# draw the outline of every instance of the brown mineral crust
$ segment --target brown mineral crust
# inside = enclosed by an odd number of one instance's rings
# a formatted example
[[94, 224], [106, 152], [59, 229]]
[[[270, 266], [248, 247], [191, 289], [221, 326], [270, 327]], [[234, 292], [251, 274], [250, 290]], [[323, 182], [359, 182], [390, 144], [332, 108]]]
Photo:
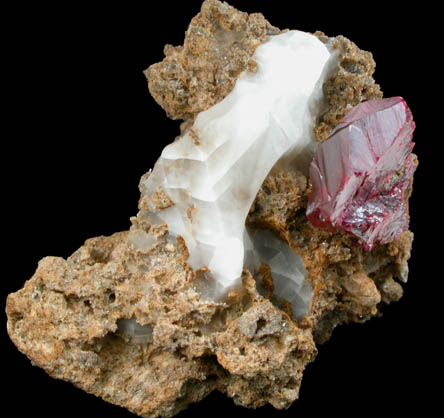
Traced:
[[151, 95], [171, 119], [193, 119], [198, 113], [207, 109], [219, 102], [231, 92], [240, 73], [244, 71], [254, 72], [257, 64], [251, 59], [257, 47], [268, 39], [268, 36], [278, 34], [280, 30], [270, 25], [263, 15], [258, 13], [248, 14], [237, 10], [226, 3], [215, 0], [206, 0], [202, 5], [200, 13], [193, 18], [185, 35], [184, 45], [176, 47], [167, 44], [164, 51], [166, 57], [162, 62], [152, 65], [145, 71]]
[[[382, 98], [382, 92], [378, 84], [376, 84], [372, 76], [375, 70], [376, 65], [370, 52], [361, 50], [352, 42], [340, 34], [332, 41], [332, 46], [339, 51], [339, 66], [328, 78], [325, 82], [323, 87], [324, 95], [326, 102], [326, 107], [320, 116], [318, 123], [314, 130], [316, 139], [320, 142], [326, 140], [330, 135], [332, 131], [339, 123], [351, 108], [364, 101], [374, 99], [378, 99]], [[325, 43], [330, 39], [323, 33], [319, 31], [314, 34]]]
[[[268, 300], [260, 297], [257, 293], [250, 274], [248, 279], [244, 281], [253, 299], [252, 304], [238, 316], [227, 324], [226, 332], [217, 334], [216, 339], [217, 349], [217, 361], [230, 373], [225, 383], [226, 387], [225, 391], [238, 404], [249, 407], [256, 407], [261, 406], [268, 402], [279, 409], [286, 408], [297, 398], [304, 368], [307, 363], [313, 360], [317, 351], [309, 330], [302, 329], [284, 313], [271, 304]], [[232, 344], [231, 338], [236, 339], [236, 345]]]
[[[138, 254], [129, 255], [126, 243], [127, 233], [120, 233], [108, 238], [103, 237], [90, 240], [66, 261], [60, 258], [48, 257], [42, 260], [33, 278], [26, 283], [24, 288], [7, 298], [8, 331], [12, 340], [35, 364], [43, 368], [54, 377], [66, 380], [87, 391], [118, 405], [124, 406], [141, 416], [174, 415], [185, 405], [175, 401], [185, 395], [191, 402], [199, 394], [204, 397], [208, 393], [196, 384], [196, 391], [189, 391], [187, 386], [192, 379], [199, 383], [215, 368], [203, 362], [183, 361], [183, 355], [172, 349], [159, 349], [154, 325], [154, 344], [140, 345], [125, 341], [119, 333], [116, 323], [119, 318], [130, 318], [134, 316], [143, 324], [156, 324], [163, 329], [173, 326], [171, 322], [194, 310], [203, 315], [215, 308], [208, 303], [205, 307], [189, 305], [195, 303], [192, 297], [182, 304], [180, 295], [169, 316], [166, 311], [171, 305], [170, 295], [178, 292], [187, 299], [188, 294], [179, 292], [189, 278], [187, 270], [183, 268], [183, 258], [176, 253], [177, 263], [171, 263], [169, 272], [161, 268], [149, 275], [138, 272], [132, 258], [138, 259], [142, 256]], [[156, 284], [165, 273], [171, 277], [171, 283], [161, 290]], [[147, 300], [147, 288], [151, 289], [150, 296]], [[205, 386], [213, 390], [209, 381]], [[170, 319], [163, 321], [167, 315]]]
[[288, 232], [287, 227], [287, 219], [290, 214], [294, 214], [299, 210], [306, 206], [308, 196], [307, 192], [308, 188], [307, 178], [298, 170], [286, 171], [279, 170], [266, 178], [255, 199], [250, 210], [250, 215], [247, 219], [247, 224], [252, 223], [258, 228], [262, 224], [267, 229], [271, 229], [279, 234]]
[[159, 189], [155, 191], [151, 197], [151, 199], [153, 203], [156, 210], [161, 210], [166, 209], [174, 205], [174, 203], [168, 195], [166, 194], [164, 190], [160, 189]]
[[[90, 239], [68, 259], [49, 257], [42, 259], [35, 274], [20, 291], [10, 295], [7, 300], [8, 332], [15, 345], [37, 365], [43, 368], [53, 377], [65, 380], [112, 403], [122, 406], [143, 417], [172, 416], [192, 402], [198, 401], [215, 389], [225, 392], [240, 404], [253, 407], [269, 402], [279, 408], [288, 407], [297, 397], [303, 369], [314, 357], [316, 350], [310, 331], [301, 328], [286, 315], [257, 293], [254, 279], [245, 271], [243, 291], [235, 293], [228, 304], [203, 300], [195, 288], [195, 275], [186, 263], [187, 256], [182, 242], [166, 242], [165, 231], [152, 229], [157, 245], [148, 251], [133, 250], [127, 243], [128, 232]], [[136, 318], [139, 324], [152, 327], [152, 338], [141, 343], [118, 327], [118, 320]]]

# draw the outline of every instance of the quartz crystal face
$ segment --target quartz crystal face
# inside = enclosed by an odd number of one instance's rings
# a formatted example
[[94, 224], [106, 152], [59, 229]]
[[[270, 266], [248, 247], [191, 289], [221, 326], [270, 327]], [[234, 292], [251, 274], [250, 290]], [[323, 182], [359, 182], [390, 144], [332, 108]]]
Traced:
[[414, 145], [411, 140], [415, 126], [410, 109], [402, 98], [394, 97], [385, 99], [368, 101], [354, 107], [335, 129], [330, 138], [319, 146], [310, 167], [310, 177], [313, 187], [307, 209], [308, 219], [316, 226], [329, 231], [344, 231], [353, 235], [359, 239], [365, 249], [371, 250], [375, 243], [384, 244], [391, 242], [407, 229], [409, 224], [406, 196], [416, 166], [411, 152]]

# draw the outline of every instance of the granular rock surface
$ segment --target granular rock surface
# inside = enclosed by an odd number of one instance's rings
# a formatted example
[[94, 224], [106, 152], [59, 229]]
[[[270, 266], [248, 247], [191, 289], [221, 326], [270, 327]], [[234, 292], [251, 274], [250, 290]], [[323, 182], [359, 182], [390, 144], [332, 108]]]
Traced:
[[150, 66], [145, 72], [148, 82], [150, 92], [158, 104], [166, 111], [167, 115], [174, 119], [189, 119], [219, 102], [232, 90], [237, 79], [242, 71], [255, 71], [257, 65], [251, 58], [257, 46], [266, 41], [269, 35], [279, 34], [280, 30], [274, 27], [259, 13], [248, 14], [238, 11], [226, 3], [215, 0], [208, 0], [203, 3], [200, 14], [193, 18], [185, 36], [184, 45], [176, 47], [165, 45], [165, 59], [161, 62]]
[[[188, 251], [182, 238], [170, 240], [167, 224], [151, 224], [146, 214], [146, 197], [143, 193], [139, 202], [139, 214], [131, 219], [131, 229], [108, 237], [91, 238], [69, 258], [46, 257], [41, 260], [34, 275], [23, 288], [7, 298], [8, 332], [17, 348], [52, 377], [65, 380], [84, 390], [143, 417], [172, 416], [216, 390], [224, 393], [240, 405], [255, 408], [269, 403], [279, 409], [288, 408], [298, 396], [304, 369], [317, 355], [316, 345], [327, 341], [336, 325], [352, 322], [363, 322], [378, 314], [381, 305], [400, 300], [403, 291], [400, 282], [406, 282], [413, 234], [408, 230], [393, 242], [365, 251], [354, 243], [349, 235], [322, 231], [312, 226], [304, 214], [311, 186], [305, 174], [295, 169], [273, 171], [264, 182], [251, 208], [247, 221], [248, 228], [270, 229], [301, 255], [314, 290], [311, 311], [300, 322], [295, 320], [287, 304], [273, 295], [273, 282], [265, 266], [255, 277], [246, 269], [243, 273], [243, 288], [230, 293], [226, 301], [214, 301], [206, 295], [205, 273], [193, 271], [187, 263]], [[248, 15], [216, 0], [206, 0], [187, 31], [184, 46], [165, 48], [166, 58], [146, 71], [151, 94], [172, 118], [188, 121], [224, 98], [232, 89], [241, 71], [254, 71], [255, 65], [251, 58], [256, 47], [278, 31], [259, 14]], [[362, 51], [345, 37], [337, 36], [334, 42], [342, 57], [340, 67], [324, 85], [325, 108], [315, 129], [316, 140], [324, 141], [350, 108], [363, 101], [383, 97], [372, 77], [375, 65], [370, 53]], [[125, 320], [136, 320], [143, 332], [137, 335], [126, 332]], [[150, 245], [134, 245], [149, 234]], [[168, 200], [159, 195], [158, 205], [168, 205]], [[317, 37], [326, 42], [328, 38], [318, 31]]]

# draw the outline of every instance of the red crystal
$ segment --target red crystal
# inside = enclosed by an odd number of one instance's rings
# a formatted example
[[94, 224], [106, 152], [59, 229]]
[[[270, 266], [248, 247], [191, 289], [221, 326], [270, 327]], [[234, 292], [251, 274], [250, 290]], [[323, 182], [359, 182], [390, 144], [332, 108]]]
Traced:
[[332, 232], [343, 231], [358, 237], [365, 250], [371, 250], [375, 243], [384, 244], [392, 241], [408, 228], [409, 218], [405, 195], [416, 167], [411, 151], [414, 144], [411, 140], [415, 126], [410, 109], [400, 96], [379, 100], [371, 100], [360, 104], [351, 109], [329, 138], [318, 147], [310, 167], [310, 178], [313, 185], [307, 208], [307, 217], [314, 226]]

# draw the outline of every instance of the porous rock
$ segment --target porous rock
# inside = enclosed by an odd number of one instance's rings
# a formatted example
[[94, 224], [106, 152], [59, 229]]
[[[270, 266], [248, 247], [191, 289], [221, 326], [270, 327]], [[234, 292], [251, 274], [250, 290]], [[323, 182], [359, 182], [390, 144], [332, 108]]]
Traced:
[[[313, 358], [316, 350], [310, 331], [303, 329], [256, 292], [254, 280], [248, 272], [244, 273], [244, 292], [231, 295], [227, 304], [204, 300], [196, 290], [195, 275], [186, 264], [186, 251], [181, 243], [165, 243], [165, 236], [157, 235], [157, 245], [146, 253], [131, 249], [127, 244], [127, 231], [110, 236], [91, 239], [68, 259], [49, 257], [42, 259], [35, 274], [20, 291], [9, 296], [7, 301], [8, 331], [15, 344], [38, 366], [42, 367], [53, 377], [66, 380], [87, 391], [128, 409], [141, 416], [173, 416], [191, 402], [196, 402], [215, 389], [231, 394], [237, 403], [255, 408], [269, 401], [278, 407], [288, 406], [296, 398], [305, 364]], [[139, 324], [152, 327], [152, 340], [143, 342], [134, 340], [119, 329], [118, 320], [135, 318]], [[152, 268], [146, 271], [148, 257]]]
[[193, 18], [186, 33], [183, 46], [174, 47], [167, 44], [164, 51], [165, 59], [161, 62], [150, 66], [145, 72], [148, 82], [150, 92], [156, 101], [172, 119], [189, 119], [219, 102], [232, 90], [238, 77], [242, 71], [255, 71], [256, 63], [251, 59], [257, 46], [267, 40], [268, 36], [277, 34], [281, 31], [274, 27], [259, 13], [248, 14], [237, 10], [225, 2], [214, 0], [205, 0], [200, 13]]

